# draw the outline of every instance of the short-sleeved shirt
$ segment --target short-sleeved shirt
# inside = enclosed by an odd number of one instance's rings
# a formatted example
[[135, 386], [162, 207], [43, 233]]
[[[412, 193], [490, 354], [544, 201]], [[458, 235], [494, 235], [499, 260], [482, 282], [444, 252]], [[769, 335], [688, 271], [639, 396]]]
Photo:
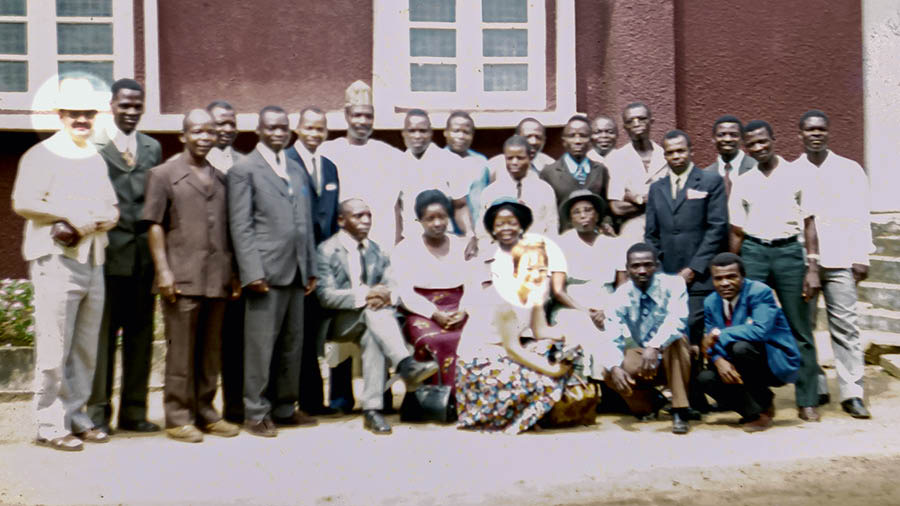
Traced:
[[804, 203], [803, 192], [810, 194], [814, 189], [815, 175], [802, 165], [789, 162], [779, 156], [776, 168], [766, 177], [757, 167], [746, 172], [738, 177], [729, 200], [729, 214], [732, 225], [742, 228], [745, 234], [764, 240], [772, 240], [789, 238], [802, 233], [805, 219], [813, 214]]
[[166, 233], [166, 248], [167, 260], [175, 278], [176, 287], [182, 295], [220, 298], [228, 296], [233, 273], [232, 252], [229, 236], [227, 216], [227, 201], [225, 176], [206, 162], [204, 169], [209, 173], [210, 181], [208, 186], [203, 184], [182, 155], [152, 169], [149, 173], [142, 219], [145, 223], [160, 224]]
[[616, 238], [600, 235], [595, 240], [593, 244], [588, 244], [579, 237], [576, 231], [572, 229], [562, 234], [558, 240], [559, 246], [565, 256], [567, 267], [567, 278], [572, 280], [587, 281], [603, 284], [615, 282], [616, 271], [626, 271], [625, 264], [627, 247]]

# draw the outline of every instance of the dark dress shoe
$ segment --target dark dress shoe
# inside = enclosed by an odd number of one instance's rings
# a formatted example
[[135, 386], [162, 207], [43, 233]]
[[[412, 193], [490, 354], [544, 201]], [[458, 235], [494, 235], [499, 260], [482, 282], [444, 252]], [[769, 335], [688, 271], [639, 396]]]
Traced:
[[295, 410], [292, 415], [284, 418], [275, 417], [271, 418], [276, 426], [314, 426], [318, 424], [317, 420], [313, 417], [309, 416], [300, 410]]
[[417, 361], [411, 357], [407, 357], [398, 364], [397, 372], [406, 384], [409, 390], [412, 390], [424, 381], [438, 372], [439, 368], [437, 362], [433, 361], [421, 362]]
[[820, 422], [821, 418], [816, 407], [798, 407], [798, 417], [803, 420], [809, 422]]
[[829, 404], [831, 399], [829, 393], [821, 393], [823, 394], [819, 394], [818, 400], [818, 404], [821, 406]]
[[118, 425], [118, 429], [128, 431], [135, 432], [148, 433], [157, 432], [161, 430], [157, 424], [144, 420], [139, 420], [137, 421], [120, 421]]
[[861, 398], [856, 397], [847, 399], [841, 402], [842, 409], [854, 418], [863, 419], [870, 419], [871, 415], [864, 404]]
[[681, 435], [689, 433], [690, 428], [689, 423], [687, 419], [683, 414], [677, 411], [672, 414], [673, 419], [672, 428], [672, 433]]
[[262, 420], [254, 421], [246, 420], [243, 426], [245, 432], [255, 436], [272, 438], [277, 436], [277, 430], [273, 422], [267, 418]]
[[304, 411], [313, 416], [332, 416], [340, 414], [340, 410], [337, 409], [330, 406], [324, 406], [323, 406], [305, 410]]
[[377, 435], [387, 435], [392, 433], [391, 425], [386, 421], [381, 412], [374, 410], [366, 410], [364, 413], [364, 427]]

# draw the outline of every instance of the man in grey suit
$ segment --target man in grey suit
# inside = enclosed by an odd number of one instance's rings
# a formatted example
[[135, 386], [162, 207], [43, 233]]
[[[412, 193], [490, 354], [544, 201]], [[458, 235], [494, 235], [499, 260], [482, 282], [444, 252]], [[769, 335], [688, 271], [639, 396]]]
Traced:
[[287, 113], [279, 106], [266, 106], [260, 111], [257, 132], [260, 140], [255, 149], [236, 163], [227, 174], [230, 229], [241, 282], [246, 294], [244, 368], [244, 429], [252, 435], [274, 438], [277, 434], [276, 425], [314, 425], [317, 421], [294, 408], [298, 398], [300, 363], [303, 337], [304, 297], [315, 289], [315, 247], [307, 173], [293, 160], [285, 156], [283, 149], [289, 142], [290, 132]]
[[[739, 119], [732, 115], [723, 115], [714, 122], [712, 130], [714, 144], [718, 153], [717, 160], [704, 169], [708, 171], [716, 171], [725, 181], [726, 195], [730, 195], [732, 185], [736, 178], [753, 168], [756, 164], [755, 160], [747, 155], [740, 149], [743, 125]], [[736, 168], [737, 172], [733, 172]]]
[[412, 391], [423, 381], [439, 371], [436, 361], [418, 362], [412, 358], [403, 338], [394, 311], [397, 301], [396, 293], [390, 287], [392, 281], [389, 272], [390, 262], [377, 243], [367, 238], [372, 222], [372, 214], [367, 204], [359, 199], [347, 199], [340, 204], [338, 218], [339, 232], [318, 246], [317, 273], [319, 280], [317, 292], [322, 307], [330, 311], [328, 339], [340, 342], [358, 342], [361, 348], [364, 388], [362, 403], [364, 414], [364, 427], [376, 434], [390, 434], [393, 430], [381, 413], [383, 406], [383, 393], [390, 384], [385, 385], [387, 360], [394, 365], [398, 374], [406, 383], [408, 391]]
[[118, 331], [122, 329], [122, 381], [118, 420], [118, 429], [142, 432], [160, 431], [159, 425], [146, 420], [148, 387], [152, 353], [154, 298], [152, 287], [155, 273], [148, 245], [146, 228], [140, 226], [145, 196], [145, 186], [149, 170], [161, 162], [161, 148], [160, 143], [135, 129], [143, 113], [144, 91], [139, 83], [131, 79], [121, 79], [112, 84], [110, 105], [115, 127], [97, 138], [96, 146], [107, 165], [110, 180], [117, 195], [120, 217], [116, 227], [108, 232], [109, 243], [106, 249], [105, 278], [105, 299], [92, 392], [87, 404], [88, 413], [95, 425], [108, 432], [112, 411], [111, 401], [114, 377], [114, 363]]

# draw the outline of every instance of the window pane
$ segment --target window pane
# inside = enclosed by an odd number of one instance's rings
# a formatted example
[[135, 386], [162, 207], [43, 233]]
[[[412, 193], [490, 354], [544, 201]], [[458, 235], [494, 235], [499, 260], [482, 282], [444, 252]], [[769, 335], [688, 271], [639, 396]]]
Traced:
[[57, 16], [112, 16], [112, 0], [56, 0], [57, 12]]
[[483, 56], [498, 56], [521, 57], [528, 56], [527, 47], [528, 31], [523, 29], [487, 29], [483, 31]]
[[410, 21], [454, 22], [456, 21], [455, 14], [455, 0], [409, 0], [409, 7]]
[[431, 91], [456, 92], [456, 65], [446, 64], [410, 64], [411, 84], [411, 91]]
[[77, 78], [86, 78], [91, 81], [97, 90], [102, 90], [101, 83], [105, 84], [106, 92], [113, 83], [113, 62], [89, 62], [75, 61], [73, 62], [59, 62], [58, 71], [60, 80], [70, 77]]
[[527, 91], [528, 75], [528, 64], [484, 64], [484, 91]]
[[18, 54], [23, 55], [27, 54], [27, 48], [26, 23], [0, 23], [0, 54]]
[[21, 61], [0, 61], [0, 92], [24, 92], [28, 91], [28, 71], [27, 62]]
[[25, 0], [0, 0], [0, 15], [7, 16], [26, 16], [26, 4]]
[[526, 0], [482, 0], [482, 16], [483, 22], [527, 22], [527, 4]]
[[456, 57], [456, 31], [443, 29], [410, 29], [410, 50], [411, 56], [446, 57]]
[[77, 24], [61, 23], [57, 25], [58, 39], [58, 54], [113, 54], [112, 24]]

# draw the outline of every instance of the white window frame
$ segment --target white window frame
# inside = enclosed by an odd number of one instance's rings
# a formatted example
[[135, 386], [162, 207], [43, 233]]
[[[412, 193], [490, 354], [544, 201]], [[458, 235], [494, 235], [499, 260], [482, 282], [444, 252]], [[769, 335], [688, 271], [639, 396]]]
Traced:
[[[478, 127], [506, 127], [515, 125], [525, 114], [534, 116], [549, 126], [563, 123], [575, 110], [575, 67], [574, 0], [556, 0], [556, 107], [551, 111], [547, 109], [547, 27], [546, 4], [543, 0], [528, 0], [528, 57], [482, 57], [482, 29], [527, 28], [523, 23], [482, 23], [480, 2], [469, 0], [457, 0], [456, 23], [409, 21], [408, 0], [374, 0], [373, 55], [373, 72], [372, 81], [376, 115], [376, 128], [401, 128], [403, 118], [402, 110], [415, 107], [428, 110], [435, 125], [442, 124], [451, 110], [460, 109], [471, 111]], [[457, 92], [410, 92], [410, 63], [457, 63]], [[456, 29], [457, 54], [455, 58], [410, 57], [409, 28]], [[529, 91], [483, 92], [483, 78], [481, 71], [483, 63], [528, 63]], [[473, 41], [463, 46], [462, 41]]]
[[[52, 112], [58, 80], [58, 66], [60, 61], [113, 61], [113, 80], [134, 75], [134, 8], [132, 0], [112, 0], [112, 17], [56, 17], [56, 0], [28, 0], [26, 16], [0, 16], [0, 22], [25, 22], [27, 34], [27, 55], [0, 57], [5, 60], [28, 61], [28, 90], [24, 92], [0, 92], [0, 109], [28, 111], [36, 113]], [[113, 55], [58, 55], [57, 50], [57, 23], [72, 23], [113, 24]], [[0, 123], [8, 123], [0, 114]], [[50, 122], [50, 128], [56, 128], [56, 123]]]

